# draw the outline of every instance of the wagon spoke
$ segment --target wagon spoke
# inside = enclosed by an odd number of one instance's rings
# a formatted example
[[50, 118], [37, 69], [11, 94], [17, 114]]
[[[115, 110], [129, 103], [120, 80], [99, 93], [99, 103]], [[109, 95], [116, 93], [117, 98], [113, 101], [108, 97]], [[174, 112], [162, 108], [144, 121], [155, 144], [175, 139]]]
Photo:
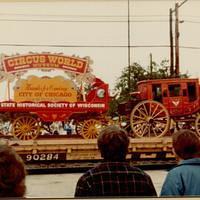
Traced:
[[157, 134], [154, 128], [152, 128], [153, 133], [156, 137], [157, 135]]
[[135, 134], [136, 133], [140, 130], [141, 130], [141, 127], [140, 126], [136, 126], [134, 129]]
[[151, 104], [149, 102], [149, 115], [153, 116], [152, 115], [151, 112], [152, 112], [151, 108]]
[[142, 120], [138, 121], [136, 121], [131, 124], [136, 125], [144, 123], [146, 123]]
[[146, 116], [146, 115], [143, 111], [139, 109], [138, 111], [140, 115], [141, 113], [140, 117], [142, 114], [142, 116]]
[[144, 115], [148, 115], [148, 112], [145, 105], [143, 103], [143, 107], [146, 114]]
[[152, 115], [153, 118], [157, 117], [159, 115], [164, 112], [166, 111], [162, 110], [160, 111], [154, 115]]
[[156, 105], [156, 106], [152, 114], [151, 115], [151, 116], [155, 116], [154, 115], [159, 105]]
[[[157, 130], [160, 130], [160, 133], [162, 133], [163, 129], [159, 127], [156, 127], [156, 130], [154, 128], [155, 132]], [[158, 135], [157, 133], [156, 136]]]
[[146, 135], [146, 132], [149, 133], [149, 127], [145, 126], [142, 132], [144, 133], [141, 135]]
[[133, 115], [134, 118], [138, 118], [139, 119], [144, 120], [144, 118], [136, 115]]

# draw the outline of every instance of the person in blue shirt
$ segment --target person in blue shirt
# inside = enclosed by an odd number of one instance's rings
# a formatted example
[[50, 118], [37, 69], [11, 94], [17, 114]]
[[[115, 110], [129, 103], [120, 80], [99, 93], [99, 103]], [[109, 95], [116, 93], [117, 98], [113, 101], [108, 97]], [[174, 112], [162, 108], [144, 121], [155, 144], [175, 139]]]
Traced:
[[178, 164], [176, 167], [169, 171], [165, 179], [163, 186], [162, 185], [160, 196], [200, 196], [200, 139], [195, 132], [192, 131], [187, 129], [180, 130], [173, 134], [172, 139], [173, 150], [178, 162]]

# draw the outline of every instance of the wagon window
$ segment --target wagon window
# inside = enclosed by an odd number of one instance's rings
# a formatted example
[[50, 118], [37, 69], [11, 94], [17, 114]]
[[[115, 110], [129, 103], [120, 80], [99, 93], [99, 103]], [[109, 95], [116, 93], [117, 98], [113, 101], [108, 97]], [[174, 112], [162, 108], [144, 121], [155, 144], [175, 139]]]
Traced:
[[157, 101], [162, 102], [162, 91], [161, 84], [156, 84], [154, 85], [153, 83], [152, 87], [153, 99]]
[[188, 95], [189, 101], [195, 101], [197, 99], [196, 92], [196, 88], [195, 83], [188, 83], [187, 87], [188, 89]]
[[170, 85], [168, 86], [169, 92], [169, 96], [172, 97], [180, 96], [180, 85], [178, 84], [173, 84], [175, 85]]

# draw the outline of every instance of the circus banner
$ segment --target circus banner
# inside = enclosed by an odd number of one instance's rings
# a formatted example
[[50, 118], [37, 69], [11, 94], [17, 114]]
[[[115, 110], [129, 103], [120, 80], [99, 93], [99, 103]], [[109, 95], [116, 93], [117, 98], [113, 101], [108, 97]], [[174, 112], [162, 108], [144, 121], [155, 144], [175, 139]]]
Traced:
[[2, 61], [4, 69], [6, 72], [11, 73], [19, 71], [25, 71], [31, 69], [59, 69], [80, 74], [86, 72], [88, 67], [88, 60], [86, 59], [76, 57], [72, 57], [58, 54], [51, 54], [44, 53], [40, 54], [34, 54], [20, 55], [9, 57], [5, 57]]

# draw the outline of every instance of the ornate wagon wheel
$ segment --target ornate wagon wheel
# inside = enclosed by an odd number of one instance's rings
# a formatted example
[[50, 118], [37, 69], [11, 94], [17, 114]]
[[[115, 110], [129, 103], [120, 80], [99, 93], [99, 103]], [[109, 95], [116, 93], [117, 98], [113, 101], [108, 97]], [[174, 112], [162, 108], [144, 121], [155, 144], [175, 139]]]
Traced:
[[195, 121], [195, 129], [199, 137], [200, 135], [200, 115], [198, 112], [198, 114]]
[[101, 121], [93, 119], [88, 119], [90, 120], [84, 120], [81, 124], [80, 122], [77, 128], [78, 133], [83, 136], [84, 139], [93, 139], [97, 138], [98, 135], [100, 130], [101, 130], [102, 126], [102, 125]]
[[15, 119], [12, 125], [12, 131], [13, 135], [19, 139], [24, 140], [36, 139], [39, 134], [40, 130], [39, 122], [33, 117], [32, 116], [24, 115], [25, 116], [20, 116]]
[[168, 130], [169, 129], [170, 119], [169, 114], [165, 107], [160, 103], [156, 101], [151, 100], [147, 100], [139, 103], [135, 106], [131, 113], [130, 118], [130, 123], [134, 134], [138, 137], [160, 137], [164, 135]]

